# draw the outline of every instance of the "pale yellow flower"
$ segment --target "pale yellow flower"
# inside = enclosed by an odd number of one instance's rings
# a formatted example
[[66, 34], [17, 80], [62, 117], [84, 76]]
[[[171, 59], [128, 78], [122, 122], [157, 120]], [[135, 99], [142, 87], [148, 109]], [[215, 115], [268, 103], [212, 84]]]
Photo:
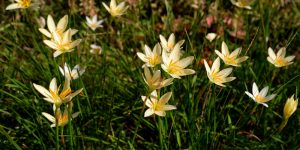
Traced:
[[7, 6], [6, 9], [7, 10], [17, 9], [22, 8], [23, 9], [33, 6], [32, 0], [15, 0], [16, 3], [13, 3]]
[[153, 74], [152, 76], [152, 73], [150, 71], [148, 67], [144, 67], [144, 80], [149, 87], [149, 89], [152, 93], [153, 90], [159, 89], [163, 87], [165, 87], [171, 84], [172, 84], [173, 78], [171, 78], [164, 80], [161, 76], [161, 72], [160, 70], [156, 70]]
[[229, 51], [227, 46], [225, 42], [222, 42], [222, 54], [220, 51], [216, 50], [215, 51], [218, 56], [223, 60], [225, 64], [238, 67], [239, 65], [240, 67], [240, 63], [247, 60], [248, 58], [248, 56], [245, 56], [238, 58], [238, 56], [240, 53], [242, 49], [240, 48], [238, 48], [231, 53]]
[[155, 114], [162, 117], [166, 115], [166, 113], [165, 111], [173, 110], [177, 108], [176, 107], [172, 105], [166, 105], [166, 104], [169, 100], [172, 95], [172, 92], [169, 92], [165, 94], [158, 100], [157, 94], [156, 90], [152, 92], [150, 98], [145, 97], [147, 96], [142, 96], [142, 99], [149, 108], [145, 112], [144, 117], [147, 117], [152, 115]]
[[115, 0], [111, 0], [109, 8], [105, 3], [102, 2], [102, 3], [105, 8], [111, 15], [112, 16], [114, 17], [123, 15], [128, 8], [128, 6], [125, 6], [125, 2], [121, 2], [121, 3], [117, 5]]
[[162, 48], [168, 52], [169, 53], [173, 50], [176, 44], [178, 44], [180, 48], [182, 48], [180, 47], [184, 44], [184, 40], [178, 41], [180, 42], [175, 43], [175, 35], [172, 33], [169, 37], [167, 42], [166, 38], [164, 36], [160, 35], [159, 36], [161, 43]]
[[185, 69], [187, 66], [191, 64], [194, 59], [193, 55], [182, 59], [179, 58], [181, 57], [180, 44], [177, 43], [174, 47], [170, 54], [168, 53], [164, 50], [162, 56], [163, 64], [161, 64], [162, 69], [169, 74], [174, 78], [179, 78], [180, 80], [181, 76], [183, 76], [193, 74], [195, 73], [195, 71], [191, 69]]
[[286, 53], [286, 48], [284, 47], [280, 48], [276, 55], [275, 54], [272, 48], [270, 47], [269, 46], [268, 51], [269, 56], [267, 58], [268, 61], [273, 64], [277, 67], [283, 67], [289, 65], [293, 63], [292, 61], [295, 57], [296, 56], [291, 56], [285, 57]]
[[217, 34], [215, 33], [208, 33], [205, 38], [211, 42], [217, 37]]
[[76, 65], [71, 71], [71, 69], [66, 62], [64, 65], [64, 68], [63, 68], [59, 66], [59, 69], [63, 76], [64, 76], [69, 80], [74, 80], [78, 78], [85, 72], [85, 67], [80, 67], [80, 65]]
[[251, 9], [252, 9], [250, 5], [251, 1], [252, 0], [231, 0], [231, 3], [236, 6], [240, 8], [245, 8], [250, 10]]
[[61, 35], [57, 32], [54, 32], [53, 35], [53, 40], [45, 40], [43, 41], [46, 45], [55, 50], [56, 50], [53, 54], [54, 57], [56, 57], [62, 54], [62, 53], [71, 52], [75, 49], [73, 48], [80, 44], [81, 40], [82, 39], [78, 39], [74, 41], [72, 41], [72, 38], [71, 29], [69, 29]]
[[259, 90], [255, 82], [254, 81], [252, 88], [252, 94], [247, 91], [245, 93], [252, 99], [256, 102], [265, 106], [266, 107], [267, 107], [269, 106], [265, 103], [275, 98], [276, 94], [272, 94], [268, 96], [267, 95], [269, 87], [268, 86], [264, 87], [260, 92]]
[[145, 45], [145, 54], [141, 53], [142, 52], [137, 52], [138, 57], [144, 62], [146, 63], [142, 66], [145, 67], [145, 66], [149, 67], [153, 67], [161, 63], [161, 48], [159, 44], [156, 44], [153, 49], [153, 51], [151, 51], [151, 48], [149, 46]]
[[[42, 112], [42, 115], [47, 118], [50, 122], [51, 122], [53, 123], [49, 126], [52, 127], [65, 126], [69, 121], [69, 115], [68, 110], [64, 110], [64, 113], [62, 114], [60, 109], [58, 107], [58, 109], [55, 114], [55, 116], [53, 116], [45, 112]], [[77, 113], [72, 114], [71, 119], [76, 118], [79, 114], [79, 112], [75, 112]]]
[[219, 56], [213, 63], [212, 68], [210, 68], [206, 60], [204, 60], [204, 63], [206, 71], [207, 71], [207, 75], [210, 81], [220, 86], [226, 87], [225, 86], [223, 83], [225, 83], [230, 82], [236, 79], [235, 77], [226, 77], [231, 74], [232, 70], [232, 68], [227, 68], [220, 71], [220, 61]]
[[[67, 27], [68, 23], [68, 15], [66, 15], [62, 18], [59, 21], [57, 25], [58, 26], [56, 26], [52, 16], [50, 15], [48, 15], [47, 20], [47, 24], [48, 30], [47, 30], [43, 28], [39, 28], [39, 31], [46, 36], [52, 40], [54, 39], [54, 34], [53, 36], [54, 32], [55, 32], [61, 36], [62, 37]], [[71, 34], [72, 36], [78, 32], [78, 30], [74, 29], [69, 29], [71, 30]]]
[[97, 29], [95, 28], [102, 27], [103, 27], [102, 24], [104, 21], [105, 20], [99, 20], [98, 22], [97, 15], [94, 15], [90, 20], [90, 18], [86, 16], [87, 25], [94, 31]]
[[296, 111], [298, 104], [298, 99], [294, 99], [294, 95], [293, 95], [289, 98], [288, 99], [285, 104], [283, 114], [284, 114], [284, 118], [285, 120], [289, 119], [290, 116]]
[[100, 55], [102, 53], [102, 49], [101, 46], [99, 46], [95, 44], [91, 44], [90, 46], [90, 48], [91, 46], [90, 53]]
[[59, 107], [62, 103], [66, 103], [71, 101], [73, 97], [74, 97], [78, 94], [83, 90], [82, 88], [78, 90], [73, 93], [70, 87], [70, 80], [69, 80], [66, 78], [62, 91], [60, 93], [60, 85], [58, 88], [57, 85], [56, 78], [53, 78], [49, 86], [49, 90], [45, 89], [43, 86], [39, 85], [33, 83], [34, 88], [44, 96], [46, 97], [42, 99], [44, 99], [45, 100], [56, 105], [56, 107]]

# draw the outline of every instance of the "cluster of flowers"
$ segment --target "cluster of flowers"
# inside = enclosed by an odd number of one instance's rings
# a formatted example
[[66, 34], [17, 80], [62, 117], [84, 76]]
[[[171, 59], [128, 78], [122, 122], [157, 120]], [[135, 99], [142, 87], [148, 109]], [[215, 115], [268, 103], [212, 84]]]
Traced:
[[[56, 28], [53, 19], [51, 15], [49, 15], [47, 19], [48, 30], [44, 29], [45, 23], [45, 19], [41, 17], [41, 28], [39, 29], [43, 34], [51, 39], [52, 40], [44, 40], [44, 43], [56, 51], [53, 55], [56, 57], [63, 53], [73, 51], [73, 48], [77, 46], [80, 42], [82, 40], [78, 40], [72, 41], [72, 36], [77, 33], [77, 30], [71, 29], [65, 31], [67, 23], [68, 17], [69, 16], [65, 16], [61, 19]], [[105, 9], [110, 13], [112, 17], [117, 17], [123, 15], [128, 8], [128, 6], [125, 6], [125, 2], [121, 2], [118, 6], [115, 0], [111, 0], [110, 5], [108, 6], [104, 3], [102, 3]], [[21, 8], [23, 9], [31, 7], [38, 7], [38, 3], [31, 0], [15, 0], [15, 3], [13, 3], [7, 6], [6, 9], [7, 10], [17, 9]], [[98, 21], [97, 15], [95, 15], [90, 18], [90, 17], [86, 16], [86, 20], [88, 27], [90, 27], [94, 32], [98, 27], [103, 27], [102, 22], [103, 24], [104, 20], [100, 20]], [[91, 44], [90, 46], [91, 48], [90, 53], [94, 54], [99, 55], [102, 53], [102, 47], [96, 44]]]
[[[227, 68], [220, 71], [220, 58], [223, 60], [226, 65], [235, 66], [235, 67], [239, 67], [241, 62], [248, 60], [248, 56], [238, 57], [242, 49], [238, 48], [231, 53], [229, 51], [227, 46], [225, 42], [222, 42], [222, 54], [220, 51], [216, 50], [215, 49], [215, 53], [219, 56], [213, 63], [212, 67], [210, 68], [206, 60], [204, 60], [204, 64], [207, 72], [207, 75], [210, 81], [220, 86], [225, 87], [224, 83], [232, 81], [236, 79], [235, 77], [228, 77], [226, 76], [230, 75], [233, 69], [231, 68]], [[276, 55], [273, 50], [273, 49], [269, 47], [268, 52], [269, 56], [266, 59], [276, 67], [282, 67], [287, 66], [293, 63], [292, 61], [295, 57], [296, 56], [291, 56], [285, 57], [286, 53], [286, 48], [284, 47], [280, 48]], [[269, 88], [268, 86], [264, 87], [260, 92], [259, 90], [255, 82], [254, 82], [252, 86], [252, 95], [249, 91], [244, 92], [252, 99], [259, 104], [261, 104], [265, 106], [265, 108], [269, 106], [265, 103], [275, 98], [276, 94], [272, 94], [268, 96], [267, 95]], [[287, 101], [284, 108], [284, 122], [287, 122], [288, 118], [294, 113], [296, 109], [298, 104], [298, 100], [297, 99], [295, 100], [293, 94]]]
[[[69, 65], [65, 62], [64, 66], [59, 68], [60, 71], [65, 78], [63, 88], [60, 92], [60, 86], [57, 86], [56, 78], [53, 78], [49, 86], [49, 90], [40, 85], [34, 83], [33, 85], [35, 89], [43, 95], [45, 100], [53, 104], [54, 117], [48, 113], [44, 112], [42, 113], [49, 121], [53, 123], [51, 127], [59, 126], [63, 126], [67, 124], [71, 119], [78, 116], [79, 112], [77, 112], [71, 115], [73, 105], [72, 98], [79, 94], [82, 90], [82, 88], [72, 93], [72, 91], [70, 87], [71, 81], [76, 79], [80, 76], [85, 72], [85, 68], [83, 68], [78, 65], [76, 65], [72, 71]], [[56, 57], [63, 53], [73, 51], [75, 46], [76, 46], [80, 43], [81, 39], [73, 41], [71, 37], [78, 31], [74, 29], [66, 29], [68, 22], [68, 17], [67, 15], [60, 19], [57, 25], [55, 23], [51, 15], [48, 15], [47, 24], [48, 30], [41, 28], [38, 30], [47, 37], [51, 39], [47, 40], [44, 40], [44, 43], [51, 48], [55, 50], [53, 56]]]
[[[143, 65], [144, 71], [144, 79], [148, 87], [150, 94], [141, 97], [147, 107], [149, 107], [144, 114], [145, 118], [154, 114], [161, 116], [166, 116], [165, 111], [176, 109], [175, 105], [166, 105], [173, 93], [169, 92], [160, 97], [160, 89], [171, 84], [175, 78], [179, 79], [183, 76], [194, 74], [194, 70], [185, 68], [192, 63], [194, 57], [192, 56], [180, 59], [183, 53], [181, 46], [184, 44], [184, 39], [176, 43], [174, 34], [170, 34], [168, 40], [160, 34], [160, 43], [157, 43], [152, 50], [149, 46], [145, 45], [145, 53], [137, 53], [138, 57], [146, 64]], [[64, 68], [60, 67], [60, 71], [65, 77], [65, 82], [62, 90], [59, 95], [60, 88], [57, 85], [55, 77], [52, 80], [49, 87], [49, 91], [37, 84], [33, 84], [36, 89], [44, 96], [46, 101], [53, 103], [55, 118], [46, 112], [41, 113], [54, 124], [50, 126], [62, 126], [66, 124], [70, 118], [69, 114], [72, 110], [72, 98], [82, 91], [82, 88], [73, 93], [70, 87], [71, 80], [78, 78], [86, 69], [76, 65], [72, 71], [66, 62]], [[47, 21], [48, 31], [43, 26], [38, 30], [50, 39], [43, 41], [46, 45], [55, 50], [52, 56], [56, 57], [64, 53], [73, 51], [76, 46], [80, 44], [82, 39], [72, 40], [72, 36], [79, 30], [71, 29], [66, 30], [68, 22], [68, 15], [63, 17], [56, 26], [51, 15], [48, 15]], [[221, 52], [217, 50], [215, 52], [219, 57], [214, 61], [211, 68], [205, 59], [204, 63], [208, 78], [211, 82], [223, 87], [225, 87], [224, 83], [230, 82], [236, 79], [235, 77], [228, 77], [232, 72], [233, 68], [227, 68], [220, 71], [220, 57], [226, 65], [239, 67], [241, 63], [247, 60], [249, 56], [238, 57], [242, 49], [238, 48], [230, 53], [225, 42], [222, 42]], [[276, 67], [283, 67], [292, 64], [295, 56], [291, 56], [285, 57], [287, 48], [283, 47], [275, 54], [272, 48], [268, 48], [268, 55], [267, 60]], [[257, 103], [268, 107], [267, 102], [275, 98], [276, 94], [267, 95], [269, 88], [267, 85], [260, 92], [255, 82], [252, 84], [252, 95], [249, 91], [244, 92]], [[106, 10], [110, 13], [112, 17], [117, 17], [124, 14], [128, 7], [122, 1], [118, 6], [115, 0], [111, 0], [110, 7], [102, 3]], [[284, 108], [284, 119], [286, 124], [288, 118], [295, 112], [299, 100], [295, 100], [293, 94], [287, 101]], [[22, 8], [26, 8], [38, 5], [30, 0], [15, 0], [16, 2], [6, 7], [7, 10]], [[97, 15], [91, 17], [93, 18], [86, 17], [87, 24], [94, 32], [98, 27], [102, 27], [103, 20], [98, 21]], [[250, 5], [250, 1], [244, 0], [231, 0], [232, 4], [241, 8], [252, 9]], [[102, 48], [96, 44], [92, 44], [90, 52], [96, 54], [101, 54]], [[161, 70], [156, 66], [160, 64], [161, 68], [172, 77], [165, 80], [161, 74]], [[218, 35], [214, 33], [209, 33], [206, 37], [211, 43]], [[66, 104], [63, 115], [61, 112], [61, 104]], [[72, 118], [76, 117], [79, 113], [73, 113]]]
[[[64, 84], [62, 90], [60, 90], [60, 86], [57, 86], [56, 78], [52, 79], [49, 86], [49, 90], [40, 85], [33, 83], [34, 88], [44, 96], [46, 97], [43, 99], [53, 104], [54, 117], [48, 113], [44, 112], [41, 113], [51, 122], [52, 122], [51, 127], [63, 126], [67, 124], [71, 119], [78, 116], [79, 112], [72, 114], [73, 102], [71, 100], [83, 90], [82, 88], [72, 93], [70, 86], [72, 80], [79, 78], [85, 71], [85, 67], [81, 67], [77, 64], [72, 71], [66, 62], [65, 62], [63, 67], [59, 67], [60, 72], [65, 78]], [[38, 21], [40, 26], [39, 31], [49, 39], [43, 41], [46, 45], [55, 50], [53, 54], [54, 58], [55, 58], [64, 53], [73, 51], [75, 47], [79, 45], [82, 39], [72, 40], [72, 36], [76, 34], [78, 30], [69, 28], [67, 30], [68, 20], [68, 16], [66, 15], [58, 21], [57, 25], [56, 25], [51, 15], [48, 15], [47, 20], [47, 29], [49, 30], [45, 29], [46, 21], [42, 16]], [[117, 5], [115, 0], [111, 0], [109, 8], [104, 2], [103, 5], [105, 8], [113, 17], [120, 16], [126, 11], [128, 7], [125, 7], [125, 1]], [[38, 3], [34, 2], [30, 0], [15, 0], [16, 3], [12, 3], [6, 7], [6, 10], [9, 10], [22, 8], [37, 7]], [[96, 14], [92, 18], [86, 17], [87, 24], [94, 32], [97, 28], [102, 27], [103, 20], [98, 21]], [[90, 52], [94, 54], [101, 54], [102, 48], [95, 44], [91, 44], [91, 48]]]
[[[194, 58], [195, 57], [191, 56], [181, 59], [183, 52], [181, 47], [184, 43], [184, 39], [176, 43], [175, 40], [175, 35], [171, 33], [167, 42], [166, 38], [160, 35], [160, 43], [157, 43], [152, 50], [149, 46], [145, 45], [145, 53], [138, 52], [137, 55], [145, 64], [142, 66], [144, 69], [144, 80], [148, 86], [150, 96], [142, 96], [142, 100], [144, 101], [145, 105], [150, 108], [145, 111], [144, 118], [155, 114], [159, 116], [164, 116], [166, 115], [165, 111], [170, 110], [176, 109], [176, 107], [172, 105], [168, 105], [166, 104], [172, 96], [172, 92], [165, 93], [164, 95], [159, 98], [160, 93], [160, 89], [169, 85], [172, 84], [174, 78], [180, 79], [182, 75], [183, 76], [189, 75], [195, 73], [195, 71], [191, 69], [184, 69], [191, 64]], [[171, 78], [165, 79], [161, 76], [161, 70], [155, 66], [160, 65], [163, 70], [171, 76]]]
[[[117, 17], [123, 15], [128, 8], [128, 6], [125, 6], [125, 2], [121, 2], [118, 6], [115, 0], [111, 0], [110, 5], [108, 6], [104, 3], [102, 3], [105, 9], [110, 13], [112, 17]], [[100, 20], [98, 21], [97, 15], [95, 15], [91, 17], [92, 18], [86, 17], [87, 24], [94, 32], [97, 28], [102, 27], [103, 27], [102, 22], [103, 24], [104, 20]], [[91, 44], [90, 46], [91, 48], [90, 53], [100, 55], [102, 52], [102, 47], [96, 44]]]

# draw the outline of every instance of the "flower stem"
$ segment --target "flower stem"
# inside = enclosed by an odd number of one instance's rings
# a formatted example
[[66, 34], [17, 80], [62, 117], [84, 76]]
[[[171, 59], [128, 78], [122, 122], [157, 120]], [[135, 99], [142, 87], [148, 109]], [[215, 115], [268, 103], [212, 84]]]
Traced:
[[278, 129], [278, 132], [281, 132], [284, 127], [285, 127], [288, 121], [288, 119], [284, 119]]
[[[59, 130], [58, 123], [58, 119], [59, 118], [55, 117], [56, 121], [55, 120], [56, 130], [56, 150], [59, 150], [60, 141], [59, 140]], [[59, 109], [60, 108], [56, 106], [55, 111], [55, 116], [57, 116], [57, 114]]]
[[56, 150], [59, 150], [59, 144], [60, 146], [59, 142], [60, 144], [59, 137], [59, 128], [56, 124]]

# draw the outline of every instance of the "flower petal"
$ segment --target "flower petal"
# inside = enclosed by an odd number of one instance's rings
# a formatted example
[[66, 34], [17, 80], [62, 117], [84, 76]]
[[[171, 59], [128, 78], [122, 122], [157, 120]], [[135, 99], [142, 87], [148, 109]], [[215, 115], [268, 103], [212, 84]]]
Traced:
[[223, 55], [229, 55], [230, 51], [229, 53], [228, 47], [224, 41], [222, 43], [221, 50]]
[[145, 55], [149, 57], [152, 53], [151, 48], [147, 45], [145, 45], [144, 49], [145, 47], [144, 51], [145, 49]]
[[153, 113], [154, 115], [154, 113], [153, 109], [150, 108], [146, 110], [144, 116], [144, 117], [148, 117], [152, 115]]
[[55, 123], [56, 121], [55, 122], [55, 117], [45, 112], [42, 112], [42, 115], [46, 117], [50, 122]]
[[14, 3], [9, 5], [6, 7], [6, 10], [9, 10], [21, 8], [23, 7], [18, 4], [18, 3]]
[[161, 76], [161, 71], [160, 70], [156, 70], [153, 75], [152, 78], [153, 81], [159, 80]]
[[86, 20], [88, 25], [92, 24], [92, 20], [87, 16], [86, 15]]
[[224, 83], [229, 82], [230, 82], [236, 79], [236, 77], [228, 77], [224, 79]]
[[254, 81], [252, 88], [252, 93], [254, 97], [259, 94], [259, 91], [257, 86], [255, 82]]
[[47, 20], [47, 26], [49, 30], [51, 33], [55, 32], [56, 28], [55, 22], [54, 21], [51, 15], [48, 15]]
[[110, 13], [110, 9], [103, 1], [102, 4], [109, 13]]
[[265, 102], [267, 102], [275, 98], [276, 94], [272, 94], [270, 95], [265, 98]]
[[43, 34], [49, 38], [52, 38], [52, 34], [48, 32], [49, 31], [43, 28], [39, 28], [39, 31]]
[[274, 64], [275, 63], [273, 59], [269, 56], [268, 55], [267, 60], [272, 64]]
[[287, 48], [283, 47], [278, 50], [280, 51], [278, 51], [276, 56], [279, 57], [280, 57], [284, 58], [286, 54], [286, 49]]
[[53, 78], [50, 83], [49, 88], [52, 92], [56, 92], [58, 90], [57, 87], [57, 83], [56, 78]]
[[237, 59], [236, 58], [237, 63], [240, 63], [245, 61], [250, 57], [246, 56], [242, 56], [244, 57], [241, 57]]
[[215, 49], [215, 53], [224, 61], [224, 56], [220, 51], [216, 50]]
[[170, 105], [164, 105], [163, 109], [166, 111], [171, 110], [177, 109], [176, 108], [176, 106]]
[[245, 93], [252, 99], [256, 102], [255, 98], [252, 94], [247, 91]]
[[265, 103], [259, 103], [266, 107], [267, 107], [269, 106]]
[[110, 8], [114, 8], [117, 7], [116, 2], [115, 0], [111, 0], [110, 4]]
[[161, 43], [161, 44], [163, 48], [167, 47], [167, 43], [169, 42], [167, 42], [165, 37], [161, 35], [159, 35], [159, 36]]
[[159, 103], [163, 105], [167, 103], [171, 97], [172, 96], [172, 92], [169, 92], [165, 94], [160, 98]]
[[70, 44], [70, 49], [69, 51], [73, 51], [71, 49], [72, 49], [80, 44], [81, 40], [82, 39], [78, 39], [74, 41]]
[[267, 86], [265, 87], [261, 90], [259, 94], [260, 96], [265, 98], [269, 89], [269, 87]]
[[52, 41], [48, 40], [44, 40], [43, 42], [48, 46], [53, 49], [56, 50], [58, 50], [57, 44]]
[[268, 53], [271, 59], [274, 60], [276, 59], [276, 56], [272, 48], [270, 46], [268, 49]]
[[180, 76], [184, 76], [194, 74], [196, 73], [195, 70], [191, 69], [183, 69], [181, 72]]
[[159, 116], [164, 117], [166, 115], [165, 111], [155, 111], [154, 113], [158, 115]]
[[211, 71], [209, 66], [206, 60], [204, 60], [204, 65], [206, 70], [209, 75]]
[[57, 25], [57, 30], [60, 31], [64, 31], [66, 29], [68, 22], [68, 15], [65, 15], [64, 17], [60, 19]]
[[178, 61], [179, 60], [181, 55], [180, 48], [179, 44], [176, 44], [171, 52], [169, 56], [169, 60], [170, 59], [173, 61]]
[[55, 58], [63, 53], [60, 51], [55, 51], [53, 54], [54, 59]]
[[223, 78], [228, 76], [232, 71], [234, 69], [230, 68], [226, 68], [226, 69], [221, 70], [223, 71], [218, 72], [218, 74], [216, 75], [223, 77]]
[[33, 83], [34, 88], [40, 93], [44, 96], [48, 98], [51, 97], [51, 93], [46, 89], [42, 86], [40, 85], [35, 84]]
[[220, 58], [218, 57], [213, 63], [211, 70], [212, 71], [219, 72], [220, 64]]
[[175, 45], [175, 37], [174, 33], [173, 33], [169, 36], [168, 40], [167, 44], [168, 42], [168, 47], [170, 47], [171, 45], [171, 47]]
[[233, 57], [236, 58], [240, 53], [242, 49], [241, 47], [236, 49], [229, 55], [229, 57]]
[[291, 62], [295, 57], [296, 56], [289, 56], [284, 59], [288, 62]]
[[178, 66], [182, 67], [183, 68], [187, 67], [189, 65], [193, 62], [194, 58], [193, 56], [189, 56], [189, 57], [184, 58], [177, 62]]
[[146, 55], [142, 54], [144, 53], [138, 52], [137, 51], [137, 56], [144, 62], [148, 62], [148, 57], [147, 59]]

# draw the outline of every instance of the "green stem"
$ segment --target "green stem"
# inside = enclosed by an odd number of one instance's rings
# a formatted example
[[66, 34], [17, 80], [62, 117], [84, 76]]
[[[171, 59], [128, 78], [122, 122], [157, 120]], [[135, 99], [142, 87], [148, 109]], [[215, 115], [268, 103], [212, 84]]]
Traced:
[[56, 126], [56, 150], [59, 150], [59, 128], [60, 127]]
[[[150, 97], [151, 93], [149, 93], [145, 98], [143, 101], [143, 106], [140, 114], [140, 118], [144, 117], [143, 116], [143, 113], [145, 108], [146, 100]], [[139, 124], [136, 126], [134, 134], [132, 141], [132, 143], [134, 143], [137, 133], [138, 127], [139, 129], [140, 121]]]
[[278, 129], [278, 132], [281, 132], [284, 127], [285, 127], [288, 121], [288, 119], [284, 119]]
[[165, 145], [165, 131], [164, 133], [165, 130], [163, 122], [161, 118], [158, 118], [158, 122], [156, 122], [158, 130], [159, 130], [159, 134], [160, 144], [161, 149], [165, 149], [163, 148]]
[[[59, 132], [58, 121], [57, 117], [55, 117], [56, 121], [55, 123], [56, 125], [56, 150], [59, 150], [60, 141], [59, 140]], [[55, 116], [57, 116], [57, 114], [59, 109], [60, 108], [56, 106], [55, 112]]]

